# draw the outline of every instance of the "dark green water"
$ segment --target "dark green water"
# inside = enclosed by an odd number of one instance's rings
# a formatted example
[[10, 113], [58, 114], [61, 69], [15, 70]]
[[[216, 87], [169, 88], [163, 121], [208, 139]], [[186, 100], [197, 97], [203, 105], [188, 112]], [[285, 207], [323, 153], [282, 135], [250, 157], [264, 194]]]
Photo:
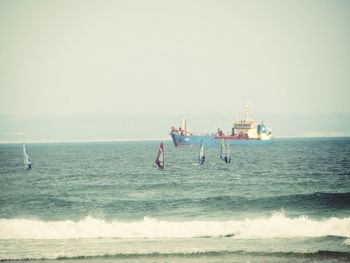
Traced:
[[207, 148], [207, 161], [201, 166], [197, 164], [198, 147], [176, 148], [169, 142], [165, 143], [165, 171], [158, 170], [154, 162], [160, 142], [70, 143], [32, 144], [25, 145], [33, 162], [33, 168], [29, 173], [23, 170], [21, 145], [11, 144], [0, 145], [0, 260], [59, 259], [63, 262], [85, 261], [166, 262], [295, 262], [345, 262], [350, 260], [350, 139], [346, 138], [328, 139], [278, 139], [271, 145], [241, 145], [231, 146], [233, 163], [227, 164], [218, 158], [219, 148]]

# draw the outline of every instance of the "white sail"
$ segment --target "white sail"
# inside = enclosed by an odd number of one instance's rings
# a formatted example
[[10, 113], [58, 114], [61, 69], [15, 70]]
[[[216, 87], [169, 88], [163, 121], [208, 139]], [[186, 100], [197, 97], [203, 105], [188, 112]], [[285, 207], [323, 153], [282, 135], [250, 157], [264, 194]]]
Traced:
[[204, 144], [202, 140], [200, 147], [198, 159], [200, 164], [203, 164], [205, 160], [205, 157]]
[[23, 157], [24, 169], [26, 170], [30, 170], [31, 168], [31, 163], [29, 155], [27, 153], [26, 148], [24, 143], [23, 146]]
[[229, 146], [227, 145], [227, 141], [223, 139], [221, 141], [220, 158], [226, 162], [226, 163], [230, 163], [231, 161], [231, 155]]

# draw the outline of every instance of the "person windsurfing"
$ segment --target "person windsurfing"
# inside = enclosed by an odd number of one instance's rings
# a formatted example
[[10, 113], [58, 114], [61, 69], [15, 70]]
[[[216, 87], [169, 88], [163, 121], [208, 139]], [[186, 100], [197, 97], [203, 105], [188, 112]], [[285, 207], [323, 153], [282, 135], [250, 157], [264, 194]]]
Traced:
[[230, 163], [231, 161], [231, 157], [230, 150], [227, 144], [226, 140], [222, 139], [221, 142], [220, 159], [224, 160], [226, 163]]
[[156, 160], [155, 161], [155, 162], [157, 165], [159, 169], [164, 170], [164, 145], [165, 144], [161, 143], [160, 144]]
[[205, 155], [204, 146], [203, 139], [201, 142], [199, 154], [198, 159], [201, 166], [204, 162], [206, 157]]
[[28, 154], [27, 153], [26, 148], [24, 143], [23, 146], [23, 154], [24, 170], [26, 171], [30, 171], [32, 167], [32, 161], [31, 163], [30, 158]]

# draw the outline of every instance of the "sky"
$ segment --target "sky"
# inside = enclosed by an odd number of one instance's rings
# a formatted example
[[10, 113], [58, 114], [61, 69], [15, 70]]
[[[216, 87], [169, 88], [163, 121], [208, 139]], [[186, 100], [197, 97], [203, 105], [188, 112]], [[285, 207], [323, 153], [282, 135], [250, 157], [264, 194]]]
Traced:
[[[62, 129], [59, 118], [71, 120], [66, 126], [77, 125], [76, 116], [90, 120], [75, 129], [83, 135], [87, 125], [101, 124], [101, 116], [115, 116], [120, 119], [129, 119], [127, 126], [133, 130], [143, 128], [138, 125], [139, 119], [155, 120], [167, 117], [177, 124], [180, 115], [197, 117], [203, 119], [213, 120], [216, 113], [223, 120], [237, 112], [243, 112], [246, 102], [250, 102], [256, 115], [268, 120], [287, 118], [315, 116], [314, 123], [323, 116], [349, 120], [350, 111], [350, 1], [332, 0], [310, 0], [222, 1], [190, 0], [178, 1], [158, 0], [140, 1], [42, 0], [0, 0], [0, 115], [7, 119], [0, 122], [0, 141], [5, 138], [4, 133], [23, 133], [20, 119], [25, 119], [42, 130], [48, 130], [49, 123], [55, 122]], [[152, 121], [149, 129], [157, 129], [163, 122]], [[283, 123], [270, 123], [278, 129]], [[338, 132], [332, 128], [321, 132]], [[30, 122], [42, 118], [46, 122]]]

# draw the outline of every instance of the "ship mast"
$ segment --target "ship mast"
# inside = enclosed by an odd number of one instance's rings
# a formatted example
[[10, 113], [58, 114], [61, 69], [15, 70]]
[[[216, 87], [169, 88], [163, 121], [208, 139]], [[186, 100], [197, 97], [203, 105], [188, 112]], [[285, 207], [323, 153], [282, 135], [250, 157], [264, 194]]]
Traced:
[[245, 118], [246, 122], [249, 122], [249, 105], [247, 102], [246, 107], [245, 116], [246, 114]]
[[187, 119], [183, 116], [181, 120], [181, 128], [184, 132], [185, 135], [187, 135]]

